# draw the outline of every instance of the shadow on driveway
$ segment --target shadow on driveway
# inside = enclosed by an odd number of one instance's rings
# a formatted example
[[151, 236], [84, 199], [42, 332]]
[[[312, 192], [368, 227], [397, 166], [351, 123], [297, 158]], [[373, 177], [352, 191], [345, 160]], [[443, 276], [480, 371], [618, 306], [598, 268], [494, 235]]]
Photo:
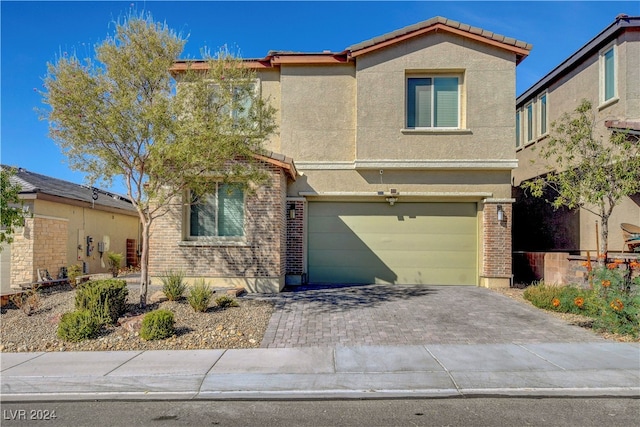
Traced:
[[275, 309], [262, 342], [262, 347], [272, 347], [388, 345], [512, 343], [573, 342], [604, 341], [601, 337], [590, 331], [567, 323], [543, 311], [488, 289], [473, 286], [377, 285], [358, 285], [304, 286], [289, 288], [278, 294], [252, 294], [246, 297], [274, 301]]

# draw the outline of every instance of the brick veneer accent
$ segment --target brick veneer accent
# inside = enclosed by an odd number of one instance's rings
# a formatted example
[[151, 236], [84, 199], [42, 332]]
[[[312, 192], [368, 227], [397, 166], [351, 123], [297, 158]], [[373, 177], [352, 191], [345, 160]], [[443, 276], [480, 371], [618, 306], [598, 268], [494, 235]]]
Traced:
[[[512, 204], [501, 201], [499, 202], [485, 202], [483, 212], [483, 248], [482, 271], [481, 276], [488, 279], [510, 279], [512, 272], [512, 242], [511, 238], [512, 228]], [[504, 221], [498, 221], [497, 217], [498, 205], [501, 206], [504, 212]]]
[[304, 224], [306, 212], [305, 207], [306, 203], [302, 200], [287, 201], [288, 209], [293, 206], [295, 210], [295, 219], [290, 219], [287, 214], [287, 243], [286, 272], [289, 275], [301, 275], [305, 272], [304, 257]]
[[64, 219], [37, 216], [25, 219], [25, 225], [14, 237], [11, 252], [11, 286], [17, 286], [37, 281], [37, 269], [47, 269], [52, 277], [56, 277], [60, 267], [66, 266], [66, 247], [68, 232], [68, 221]]
[[185, 241], [183, 234], [183, 224], [187, 210], [183, 208], [182, 200], [177, 199], [169, 201], [167, 214], [154, 220], [151, 230], [149, 276], [160, 276], [167, 270], [183, 270], [189, 278], [199, 277], [223, 279], [229, 279], [229, 285], [234, 278], [251, 280], [260, 279], [283, 282], [286, 266], [286, 193], [287, 177], [281, 168], [270, 164], [264, 164], [270, 175], [269, 181], [256, 188], [255, 193], [246, 195], [245, 208], [245, 240], [241, 243], [212, 243], [200, 241]]

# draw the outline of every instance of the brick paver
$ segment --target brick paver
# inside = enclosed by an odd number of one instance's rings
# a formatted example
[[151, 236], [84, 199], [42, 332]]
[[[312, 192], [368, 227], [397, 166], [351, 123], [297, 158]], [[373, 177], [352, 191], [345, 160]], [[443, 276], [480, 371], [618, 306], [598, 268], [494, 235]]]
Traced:
[[577, 326], [572, 326], [542, 311], [488, 289], [470, 286], [376, 285], [357, 285], [324, 287], [314, 286], [297, 287], [290, 291], [267, 296], [254, 294], [250, 298], [267, 298], [275, 301], [275, 310], [261, 345], [270, 348], [330, 346], [444, 344], [575, 342], [604, 341], [598, 335]]

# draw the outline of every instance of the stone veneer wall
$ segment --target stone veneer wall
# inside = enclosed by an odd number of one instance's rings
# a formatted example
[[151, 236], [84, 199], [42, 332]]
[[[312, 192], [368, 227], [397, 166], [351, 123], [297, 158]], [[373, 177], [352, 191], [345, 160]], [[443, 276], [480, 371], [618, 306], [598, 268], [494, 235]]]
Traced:
[[25, 225], [15, 236], [11, 252], [11, 283], [13, 287], [37, 281], [37, 269], [47, 269], [52, 277], [56, 278], [60, 267], [66, 266], [66, 247], [68, 231], [68, 220], [57, 218], [37, 216], [25, 219]]
[[245, 240], [241, 242], [220, 243], [199, 241], [185, 241], [182, 226], [186, 212], [180, 199], [171, 201], [168, 213], [154, 221], [151, 231], [149, 272], [152, 277], [159, 277], [167, 270], [183, 270], [188, 278], [203, 277], [207, 279], [220, 279], [213, 282], [217, 285], [248, 285], [250, 292], [254, 283], [269, 283], [272, 291], [280, 290], [273, 287], [283, 287], [286, 264], [286, 206], [285, 202], [287, 179], [282, 169], [272, 165], [265, 165], [271, 176], [270, 181], [257, 188], [254, 194], [247, 195], [245, 203]]
[[[489, 287], [502, 287], [509, 286], [512, 278], [512, 204], [503, 201], [487, 202], [484, 203], [483, 216], [483, 226], [484, 234], [482, 239], [483, 243], [483, 253], [481, 279], [481, 285]], [[502, 206], [504, 213], [504, 221], [498, 221], [497, 216], [498, 205]]]

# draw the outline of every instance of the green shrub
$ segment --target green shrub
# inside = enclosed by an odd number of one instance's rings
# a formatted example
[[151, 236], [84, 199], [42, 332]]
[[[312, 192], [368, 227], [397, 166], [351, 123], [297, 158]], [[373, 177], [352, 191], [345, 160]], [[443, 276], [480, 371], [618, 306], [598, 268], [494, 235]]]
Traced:
[[181, 298], [186, 290], [186, 286], [183, 281], [186, 274], [182, 271], [176, 271], [170, 270], [165, 272], [164, 276], [161, 279], [163, 286], [162, 290], [168, 300], [175, 301]]
[[109, 270], [114, 278], [118, 276], [120, 269], [120, 267], [123, 257], [122, 253], [107, 252], [107, 261], [109, 266]]
[[76, 279], [80, 276], [82, 275], [82, 270], [79, 264], [71, 264], [67, 269], [67, 276], [69, 283], [72, 287], [75, 287], [77, 283], [76, 284]]
[[171, 311], [164, 309], [160, 309], [149, 312], [145, 315], [141, 325], [140, 336], [146, 340], [156, 340], [168, 338], [175, 333], [174, 322], [175, 324], [174, 315]]
[[570, 285], [565, 286], [547, 285], [543, 283], [539, 283], [525, 289], [523, 296], [535, 306], [547, 310], [568, 313], [587, 315], [591, 316], [598, 312], [597, 302], [595, 300], [593, 291]]
[[100, 323], [92, 314], [89, 310], [79, 310], [63, 314], [59, 323], [57, 331], [57, 336], [65, 341], [78, 342], [87, 339], [94, 338], [98, 333], [101, 327]]
[[123, 280], [108, 279], [87, 282], [79, 286], [76, 291], [75, 306], [77, 310], [89, 310], [94, 317], [102, 324], [113, 324], [126, 310], [126, 301], [128, 293], [126, 282]]
[[197, 279], [194, 284], [194, 285], [190, 287], [188, 296], [187, 297], [188, 302], [195, 311], [202, 312], [206, 311], [212, 298], [213, 292], [208, 284], [202, 279]]
[[238, 307], [239, 303], [233, 298], [227, 295], [222, 295], [218, 297], [215, 300], [216, 305], [222, 308], [231, 307]]
[[524, 298], [528, 300], [537, 307], [560, 312], [582, 314], [593, 318], [593, 328], [602, 331], [637, 337], [640, 333], [640, 277], [633, 277], [628, 270], [619, 269], [616, 263], [611, 263], [606, 267], [595, 268], [589, 271], [590, 279], [593, 289], [586, 289], [576, 286], [550, 286], [543, 283], [528, 287], [523, 294]]

